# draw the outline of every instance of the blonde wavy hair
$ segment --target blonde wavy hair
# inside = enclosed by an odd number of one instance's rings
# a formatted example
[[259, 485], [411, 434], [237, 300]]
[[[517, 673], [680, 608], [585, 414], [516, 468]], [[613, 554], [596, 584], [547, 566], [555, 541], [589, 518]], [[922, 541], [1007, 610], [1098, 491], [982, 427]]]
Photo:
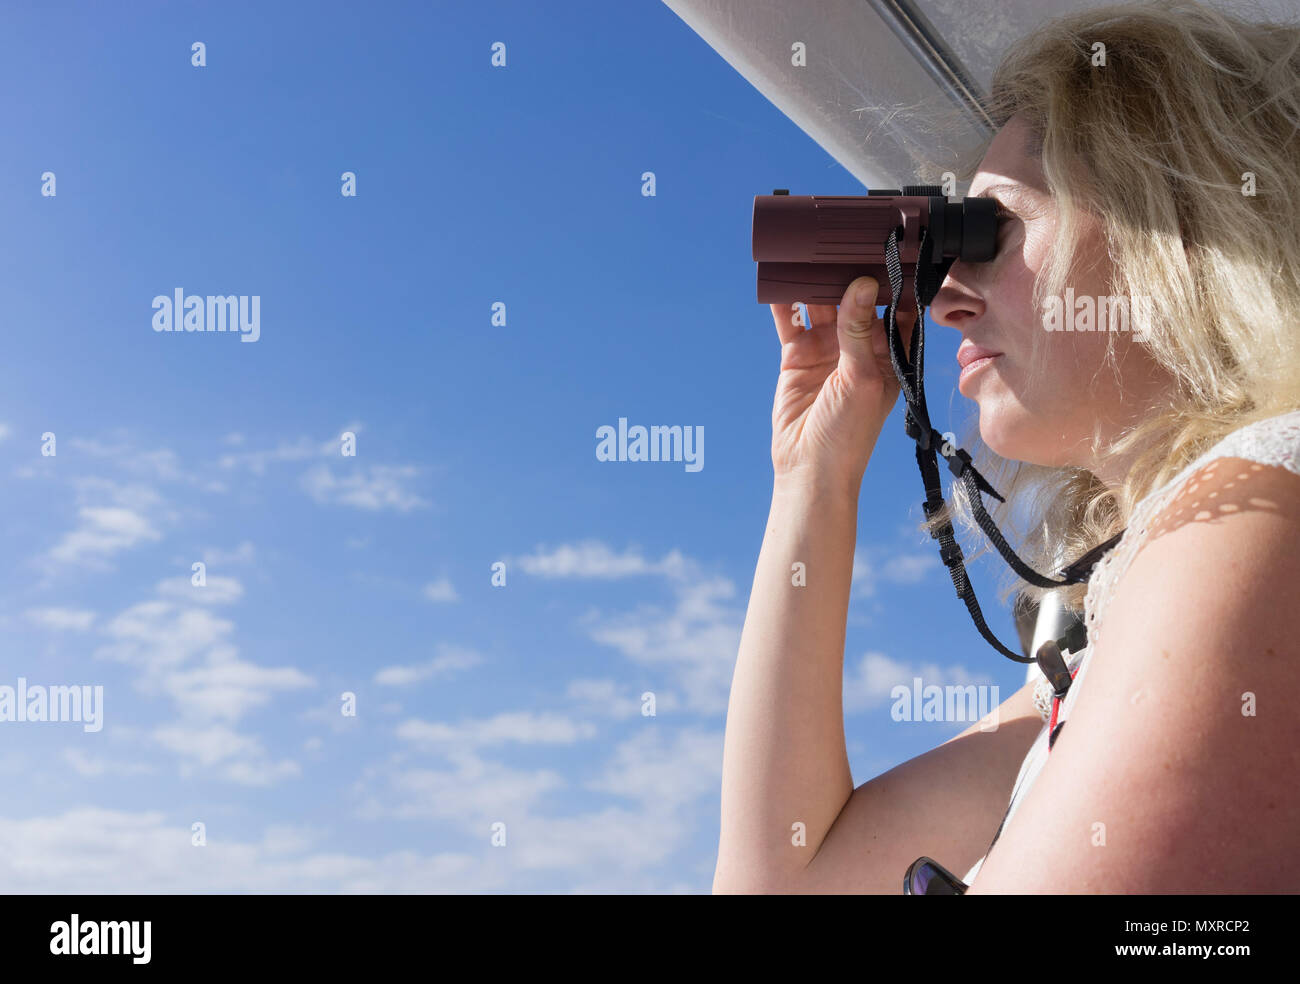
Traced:
[[[1137, 455], [1120, 488], [1111, 491], [1087, 470], [1042, 466], [1001, 458], [979, 441], [976, 413], [960, 435], [979, 469], [1007, 501], [986, 500], [990, 513], [1021, 556], [1041, 573], [1051, 574], [1125, 527], [1135, 505], [1228, 433], [1249, 423], [1300, 408], [1300, 99], [1300, 25], [1250, 23], [1193, 0], [1148, 0], [1088, 10], [1049, 21], [1012, 47], [992, 78], [990, 112], [999, 129], [1016, 113], [1028, 121], [1058, 213], [1057, 245], [1034, 285], [1035, 310], [1046, 296], [1063, 297], [1077, 250], [1082, 211], [1097, 217], [1114, 266], [1111, 295], [1151, 298], [1147, 308], [1135, 307], [1130, 323], [1152, 356], [1176, 380], [1172, 401], [1107, 445], [1095, 444], [1104, 453]], [[946, 508], [922, 530], [951, 517], [964, 540], [978, 536], [971, 560], [991, 549], [974, 520], [964, 490], [955, 483]], [[1000, 599], [1018, 591], [1017, 606], [1041, 602], [1046, 589], [1032, 587], [1006, 566]], [[1086, 584], [1059, 589], [1058, 600], [1074, 613], [1082, 611]], [[987, 144], [960, 171], [964, 181], [972, 177]], [[1109, 332], [1106, 362], [1114, 370], [1114, 332]], [[1105, 64], [1094, 66], [1095, 43], [1104, 44]], [[1248, 171], [1254, 173], [1255, 196], [1243, 193]], [[1036, 349], [1055, 337], [1040, 331]]]

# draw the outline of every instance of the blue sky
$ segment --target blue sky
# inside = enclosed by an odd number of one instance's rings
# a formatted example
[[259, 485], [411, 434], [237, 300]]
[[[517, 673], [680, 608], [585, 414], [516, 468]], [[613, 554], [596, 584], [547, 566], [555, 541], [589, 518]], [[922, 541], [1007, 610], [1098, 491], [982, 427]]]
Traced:
[[[102, 685], [103, 730], [67, 723], [0, 723], [0, 773], [11, 791], [0, 811], [0, 884], [8, 891], [708, 892], [714, 867], [725, 702], [770, 495], [770, 411], [779, 351], [768, 308], [755, 302], [749, 221], [755, 193], [864, 194], [864, 189], [659, 2], [592, 2], [339, 5], [223, 4], [28, 5], [8, 11], [0, 49], [4, 141], [0, 141], [0, 297], [8, 322], [0, 413], [4, 543], [0, 684]], [[846, 656], [847, 733], [856, 783], [934, 746], [964, 725], [891, 721], [887, 693], [894, 684], [991, 681], [1008, 697], [1024, 675], [979, 638], [927, 538], [915, 532], [922, 485], [896, 408], [864, 480]], [[152, 330], [152, 300], [174, 292], [260, 296], [260, 338]], [[596, 430], [628, 423], [703, 427], [705, 463], [597, 461]], [[934, 326], [926, 358], [932, 418], [944, 430], [973, 409], [955, 393], [957, 332]], [[983, 561], [972, 571], [993, 630], [1008, 643], [1015, 635]], [[356, 173], [356, 197], [340, 194], [342, 171]], [[206, 44], [206, 67], [191, 66], [193, 42]], [[496, 41], [506, 44], [506, 67], [489, 64]], [[642, 172], [655, 172], [656, 195], [642, 196]], [[193, 563], [206, 564], [206, 586], [190, 584]], [[341, 454], [342, 433], [356, 434], [356, 456]], [[356, 694], [356, 716], [341, 714], [342, 693]], [[491, 585], [493, 563], [506, 564], [506, 586]], [[193, 823], [205, 824], [207, 846], [191, 845]], [[43, 173], [54, 172], [57, 195], [41, 195]], [[640, 714], [644, 692], [656, 694], [656, 715]], [[491, 844], [492, 824], [505, 823], [506, 846]]]

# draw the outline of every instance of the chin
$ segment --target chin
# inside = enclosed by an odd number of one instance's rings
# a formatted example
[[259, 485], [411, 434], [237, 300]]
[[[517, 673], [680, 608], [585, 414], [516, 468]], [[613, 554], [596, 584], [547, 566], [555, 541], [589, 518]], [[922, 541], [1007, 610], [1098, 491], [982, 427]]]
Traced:
[[1009, 405], [997, 400], [987, 400], [980, 403], [979, 427], [981, 440], [990, 450], [1005, 459], [1038, 463], [1045, 448], [1045, 443], [1050, 444], [1050, 435], [1043, 426], [1042, 422], [1016, 404]]

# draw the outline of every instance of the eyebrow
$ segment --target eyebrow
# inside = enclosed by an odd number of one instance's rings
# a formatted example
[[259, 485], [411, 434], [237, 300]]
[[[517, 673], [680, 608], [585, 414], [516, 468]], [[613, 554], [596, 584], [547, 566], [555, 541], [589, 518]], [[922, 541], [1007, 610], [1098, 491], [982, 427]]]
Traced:
[[996, 193], [1000, 193], [1011, 199], [1017, 199], [1022, 202], [1028, 203], [1029, 197], [1024, 186], [1006, 183], [996, 184], [971, 197], [996, 199]]

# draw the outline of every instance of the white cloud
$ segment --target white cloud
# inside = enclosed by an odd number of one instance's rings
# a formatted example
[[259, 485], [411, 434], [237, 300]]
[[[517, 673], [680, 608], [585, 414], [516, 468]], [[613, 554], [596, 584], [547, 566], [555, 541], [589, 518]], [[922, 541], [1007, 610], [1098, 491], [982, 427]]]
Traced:
[[199, 728], [173, 725], [156, 729], [152, 735], [153, 739], [166, 748], [186, 758], [192, 759], [205, 768], [214, 766], [228, 759], [246, 755], [255, 755], [261, 752], [260, 743], [253, 737], [239, 734], [222, 724]]
[[[663, 726], [650, 719], [640, 733], [618, 745], [598, 776], [584, 783], [585, 788], [632, 800], [632, 807], [610, 806], [570, 815], [545, 815], [539, 811], [545, 800], [564, 801], [555, 794], [567, 786], [564, 777], [550, 770], [520, 770], [480, 759], [472, 751], [450, 755], [454, 767], [446, 770], [371, 767], [358, 784], [363, 816], [446, 820], [467, 834], [481, 838], [494, 822], [507, 823], [509, 858], [514, 871], [547, 873], [548, 885], [558, 874], [576, 884], [603, 884], [607, 890], [665, 891], [657, 878], [677, 852], [690, 848], [704, 826], [716, 830], [720, 781], [722, 733], [688, 728], [667, 739], [659, 730]], [[707, 889], [712, 872], [702, 871], [697, 889]]]
[[438, 646], [439, 654], [429, 662], [414, 665], [386, 667], [377, 672], [374, 678], [376, 684], [388, 686], [406, 686], [423, 680], [450, 675], [458, 671], [472, 668], [483, 663], [483, 657], [476, 652], [465, 648], [442, 644]]
[[297, 854], [311, 849], [318, 838], [316, 832], [309, 829], [286, 824], [276, 824], [264, 829], [262, 838], [259, 846], [271, 855]]
[[108, 775], [125, 775], [146, 774], [155, 772], [153, 767], [143, 763], [114, 761], [101, 756], [91, 756], [81, 749], [73, 747], [64, 750], [63, 758], [78, 775], [85, 778], [96, 778]]
[[107, 558], [122, 550], [128, 549], [142, 542], [160, 540], [161, 536], [145, 518], [138, 513], [122, 507], [83, 507], [78, 511], [79, 525], [62, 539], [50, 552], [50, 558], [57, 563], [102, 566]]
[[224, 641], [234, 628], [233, 623], [216, 617], [206, 610], [193, 608], [182, 608], [168, 601], [152, 600], [134, 605], [112, 619], [102, 630], [113, 641], [96, 652], [97, 656], [117, 660], [143, 669], [147, 676], [155, 676], [162, 670], [188, 662], [202, 652]]
[[216, 647], [208, 653], [205, 666], [167, 673], [161, 682], [162, 690], [171, 696], [182, 713], [195, 718], [236, 721], [250, 711], [266, 705], [277, 692], [313, 687], [315, 680], [293, 667], [268, 668], [240, 660], [229, 647]]
[[298, 764], [291, 760], [283, 760], [278, 763], [263, 759], [254, 760], [242, 760], [230, 763], [222, 769], [224, 776], [234, 782], [251, 786], [269, 786], [282, 779], [296, 777], [302, 773]]
[[424, 596], [433, 602], [454, 602], [459, 600], [459, 596], [449, 578], [441, 577], [437, 581], [431, 582], [424, 587]]
[[74, 478], [73, 482], [80, 505], [107, 505], [118, 506], [137, 512], [158, 513], [164, 505], [163, 499], [153, 487], [139, 484], [127, 484], [96, 476]]
[[[268, 466], [289, 462], [295, 462], [324, 457], [338, 457], [341, 447], [340, 434], [349, 431], [358, 435], [363, 431], [360, 423], [354, 423], [340, 429], [337, 435], [322, 441], [303, 436], [292, 442], [282, 441], [274, 448], [256, 451], [229, 451], [221, 456], [217, 463], [223, 469], [243, 468], [259, 476], [264, 475]], [[243, 448], [247, 442], [245, 435], [239, 432], [231, 432], [222, 439], [222, 443], [230, 447]]]
[[355, 420], [339, 428], [336, 436], [328, 439], [322, 443], [321, 448], [323, 454], [337, 454], [342, 446], [342, 435], [349, 432], [359, 438], [365, 429], [363, 423]]
[[158, 541], [162, 536], [152, 523], [159, 519], [171, 519], [173, 515], [155, 490], [146, 486], [120, 483], [97, 477], [73, 479], [78, 499], [77, 523], [39, 562], [50, 572], [62, 566], [75, 565], [102, 570], [112, 569], [109, 560], [113, 555], [148, 541]]
[[302, 476], [302, 486], [314, 500], [322, 504], [346, 505], [370, 511], [389, 509], [406, 512], [416, 508], [428, 506], [429, 502], [407, 488], [407, 484], [418, 475], [419, 470], [413, 466], [388, 466], [374, 465], [367, 468], [357, 465], [350, 474], [336, 476], [328, 465], [320, 464]]
[[311, 707], [298, 713], [297, 719], [315, 725], [324, 725], [335, 735], [354, 734], [362, 727], [362, 718], [356, 715], [348, 716], [342, 713], [344, 705], [342, 691], [326, 696]]
[[592, 640], [613, 647], [636, 663], [650, 668], [663, 676], [666, 686], [646, 688], [656, 693], [658, 712], [674, 710], [675, 696], [665, 688], [680, 687], [688, 709], [705, 714], [723, 713], [726, 708], [744, 614], [720, 602], [735, 596], [734, 584], [727, 578], [716, 578], [675, 585], [676, 601], [671, 611], [656, 605], [643, 604], [634, 611], [611, 616], [592, 613], [582, 619]]
[[508, 859], [489, 852], [423, 854], [411, 851], [392, 851], [373, 858], [318, 848], [312, 832], [269, 825], [259, 840], [239, 841], [209, 822], [207, 846], [191, 847], [191, 817], [172, 817], [160, 812], [130, 812], [83, 807], [56, 814], [18, 819], [0, 818], [0, 880], [10, 892], [75, 894], [306, 893], [314, 894], [481, 893], [506, 890], [510, 881]]
[[516, 836], [515, 866], [521, 869], [547, 872], [573, 878], [604, 879], [611, 888], [621, 882], [623, 892], [629, 891], [630, 875], [643, 872], [647, 882], [638, 887], [651, 894], [662, 890], [647, 876], [660, 874], [673, 854], [686, 846], [700, 830], [695, 817], [679, 815], [663, 808], [626, 809], [618, 807], [607, 807], [601, 810], [570, 816], [528, 817], [524, 822], [516, 821], [512, 826]]
[[184, 723], [156, 728], [151, 737], [158, 743], [183, 759], [182, 776], [190, 776], [199, 768], [206, 774], [214, 772], [221, 777], [239, 784], [253, 786], [268, 786], [282, 779], [297, 777], [302, 770], [293, 760], [271, 761], [261, 743], [253, 737], [237, 733], [222, 724], [199, 728]]
[[138, 669], [136, 688], [147, 696], [169, 698], [180, 719], [153, 732], [153, 739], [182, 758], [184, 774], [219, 763], [218, 777], [248, 785], [264, 785], [299, 774], [298, 765], [291, 761], [273, 762], [256, 738], [235, 732], [231, 726], [253, 710], [264, 707], [280, 693], [312, 687], [315, 680], [293, 667], [265, 667], [240, 659], [236, 648], [228, 642], [234, 623], [216, 617], [206, 610], [159, 599], [138, 603], [115, 617], [101, 630], [111, 641], [94, 653], [97, 657], [117, 660]]
[[404, 722], [395, 730], [398, 737], [417, 745], [462, 750], [513, 742], [527, 745], [544, 744], [570, 744], [593, 737], [597, 731], [591, 723], [573, 720], [563, 715], [523, 711], [501, 713], [488, 718], [472, 719], [453, 724], [412, 719]]
[[613, 579], [631, 576], [658, 575], [679, 578], [688, 573], [688, 563], [678, 551], [674, 550], [658, 561], [649, 561], [633, 549], [617, 555], [606, 544], [596, 541], [588, 541], [577, 544], [560, 546], [548, 552], [540, 548], [533, 554], [520, 557], [515, 560], [526, 574], [550, 578], [586, 578]]
[[881, 583], [908, 585], [921, 582], [935, 570], [943, 568], [936, 548], [933, 552], [897, 553], [881, 558], [885, 552], [881, 548], [859, 547], [855, 552], [852, 570], [852, 596], [860, 598], [873, 596]]
[[[597, 811], [565, 817], [530, 817], [513, 825], [517, 835], [521, 827], [528, 834], [516, 862], [521, 868], [564, 871], [571, 876], [605, 883], [607, 889], [627, 891], [638, 873], [645, 879], [639, 890], [662, 893], [666, 887], [652, 882], [649, 876], [659, 874], [675, 853], [689, 846], [703, 826], [716, 832], [716, 816], [719, 809], [723, 736], [722, 732], [685, 727], [667, 738], [659, 725], [650, 718], [642, 731], [618, 745], [598, 777], [585, 783], [586, 788], [627, 798], [635, 804], [633, 809], [611, 806]], [[712, 877], [711, 865], [701, 878], [706, 886]]]
[[934, 664], [915, 665], [894, 660], [879, 651], [866, 652], [856, 666], [848, 669], [843, 687], [844, 712], [851, 713], [865, 710], [890, 700], [890, 693], [896, 685], [911, 689], [915, 678], [921, 678], [923, 687], [934, 686], [990, 684], [991, 680], [987, 675], [973, 674], [957, 664], [941, 668]]
[[119, 443], [111, 444], [99, 440], [76, 437], [69, 438], [68, 444], [75, 450], [96, 458], [109, 459], [124, 471], [146, 476], [151, 479], [161, 481], [176, 481], [186, 478], [178, 457], [171, 449], [159, 448], [139, 450], [118, 430]]
[[904, 584], [915, 584], [925, 579], [929, 574], [942, 566], [938, 551], [931, 553], [898, 555], [893, 557], [885, 569], [885, 578], [893, 583]]
[[725, 577], [704, 577], [698, 564], [675, 549], [656, 562], [646, 559], [634, 549], [617, 554], [601, 541], [586, 541], [516, 559], [525, 572], [551, 578], [588, 578], [609, 579], [630, 576], [656, 575], [666, 579], [675, 596], [674, 608], [642, 603], [635, 611], [611, 615], [592, 610], [580, 620], [592, 640], [614, 648], [633, 661], [652, 670], [664, 683], [645, 687], [655, 694], [657, 711], [672, 711], [682, 703], [674, 689], [684, 690], [685, 707], [704, 714], [725, 712], [744, 612], [722, 603], [736, 594], [733, 583]]
[[[272, 450], [245, 452], [229, 452], [219, 457], [218, 464], [223, 469], [245, 468], [257, 476], [264, 474], [268, 465], [284, 462], [300, 461], [319, 456], [321, 452], [318, 444], [304, 437], [291, 444], [282, 443]], [[237, 446], [243, 445], [243, 439], [241, 434], [238, 441], [227, 441]]]
[[242, 585], [236, 578], [219, 575], [205, 575], [205, 585], [194, 585], [190, 576], [182, 575], [157, 582], [156, 590], [161, 597], [194, 603], [216, 605], [232, 603], [244, 595]]
[[627, 719], [641, 714], [642, 702], [639, 692], [628, 691], [611, 679], [574, 679], [566, 687], [566, 697], [577, 703], [585, 713], [616, 719]]
[[87, 631], [97, 615], [92, 611], [53, 607], [37, 609], [29, 609], [24, 614], [29, 620], [46, 628], [61, 631]]
[[217, 548], [210, 548], [204, 551], [202, 559], [207, 566], [232, 566], [252, 563], [255, 558], [255, 552], [253, 544], [248, 541], [243, 541], [233, 550], [228, 551]]
[[472, 753], [454, 752], [448, 755], [455, 768], [448, 770], [413, 768], [392, 770], [388, 765], [367, 769], [357, 787], [363, 793], [375, 781], [383, 788], [367, 795], [359, 810], [361, 817], [371, 819], [387, 816], [403, 819], [436, 819], [452, 821], [458, 828], [484, 839], [494, 822], [522, 820], [544, 794], [564, 787], [565, 781], [559, 774], [549, 769], [526, 770], [514, 769], [500, 763], [483, 761]]
[[651, 717], [642, 731], [619, 745], [606, 765], [602, 776], [587, 784], [589, 788], [622, 796], [637, 802], [646, 808], [683, 805], [707, 796], [720, 795], [723, 736], [721, 731], [687, 728], [670, 732], [667, 738], [664, 729]]

